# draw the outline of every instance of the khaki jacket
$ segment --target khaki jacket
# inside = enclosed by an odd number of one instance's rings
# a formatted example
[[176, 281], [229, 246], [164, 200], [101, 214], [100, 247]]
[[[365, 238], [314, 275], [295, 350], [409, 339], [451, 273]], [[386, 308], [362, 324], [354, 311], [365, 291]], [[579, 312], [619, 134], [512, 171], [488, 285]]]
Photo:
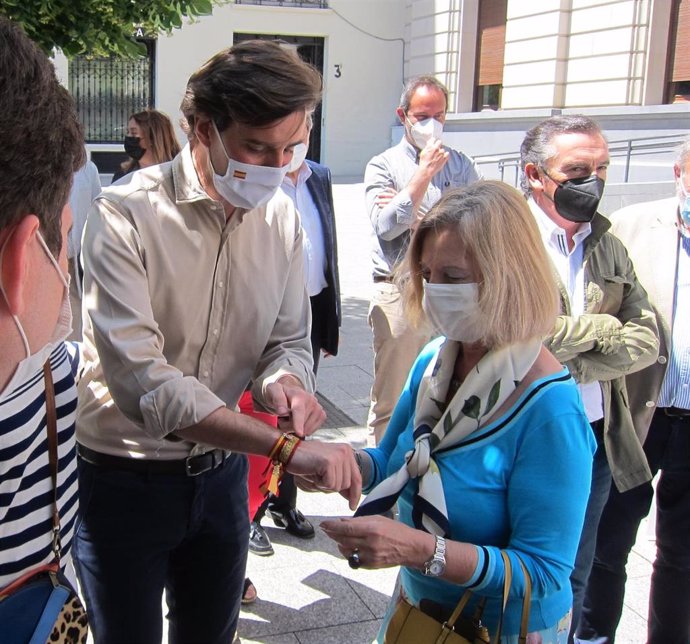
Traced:
[[599, 382], [602, 388], [604, 408], [604, 444], [613, 479], [621, 493], [651, 479], [651, 474], [643, 450], [635, 432], [627, 395], [624, 376], [647, 367], [656, 360], [659, 346], [656, 318], [644, 289], [637, 279], [624, 245], [608, 231], [611, 223], [598, 212], [592, 222], [592, 232], [584, 242], [583, 255], [586, 295], [585, 314], [572, 318], [566, 288], [557, 275], [563, 314], [558, 317], [552, 337], [545, 344], [559, 360], [567, 366], [575, 379], [580, 383]]
[[626, 382], [635, 429], [642, 443], [645, 439], [654, 413], [666, 370], [671, 346], [673, 311], [678, 255], [678, 199], [674, 198], [638, 204], [621, 209], [611, 216], [612, 231], [627, 247], [640, 282], [647, 291], [656, 315], [660, 334], [660, 347], [658, 359], [644, 370], [626, 376]]

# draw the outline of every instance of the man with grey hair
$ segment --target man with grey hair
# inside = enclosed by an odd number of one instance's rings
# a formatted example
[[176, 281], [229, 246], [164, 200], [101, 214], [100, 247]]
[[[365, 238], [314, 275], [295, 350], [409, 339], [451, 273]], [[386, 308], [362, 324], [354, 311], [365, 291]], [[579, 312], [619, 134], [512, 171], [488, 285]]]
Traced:
[[[647, 644], [690, 642], [690, 337], [687, 332], [690, 325], [690, 138], [681, 146], [673, 169], [677, 195], [663, 200], [636, 204], [619, 210], [611, 216], [612, 230], [627, 246], [642, 285], [646, 288], [655, 311], [660, 332], [659, 359], [646, 369], [625, 377], [635, 429], [640, 437], [653, 475], [661, 472], [656, 488], [656, 537], [657, 553], [652, 574], [648, 618]], [[626, 579], [625, 567], [641, 521], [649, 512], [655, 490], [650, 481], [625, 492], [612, 488], [599, 525], [594, 562], [587, 586], [578, 636], [581, 642], [613, 642], [622, 611]]]
[[406, 251], [410, 235], [420, 220], [448, 189], [464, 186], [482, 178], [474, 162], [467, 155], [443, 145], [442, 136], [448, 104], [448, 89], [432, 75], [413, 77], [405, 84], [396, 113], [405, 130], [401, 142], [371, 159], [365, 171], [366, 206], [373, 228], [373, 276], [375, 292], [370, 305], [368, 321], [373, 331], [374, 375], [368, 424], [376, 444], [381, 440], [411, 367], [419, 351], [429, 338], [428, 334], [412, 329], [402, 311], [400, 293], [393, 281], [393, 270]]
[[573, 593], [573, 605], [570, 641], [579, 619], [584, 591], [594, 555], [597, 526], [613, 480], [621, 492], [650, 480], [651, 476], [641, 445], [635, 433], [625, 390], [624, 376], [652, 364], [657, 357], [658, 339], [654, 313], [622, 243], [608, 231], [609, 221], [597, 211], [602, 194], [609, 164], [608, 145], [600, 128], [591, 118], [580, 115], [550, 117], [529, 130], [521, 146], [522, 185], [557, 274], [561, 299], [561, 312], [546, 345], [559, 360], [567, 366], [580, 387], [585, 410], [598, 443], [593, 465], [591, 490], [571, 582]]

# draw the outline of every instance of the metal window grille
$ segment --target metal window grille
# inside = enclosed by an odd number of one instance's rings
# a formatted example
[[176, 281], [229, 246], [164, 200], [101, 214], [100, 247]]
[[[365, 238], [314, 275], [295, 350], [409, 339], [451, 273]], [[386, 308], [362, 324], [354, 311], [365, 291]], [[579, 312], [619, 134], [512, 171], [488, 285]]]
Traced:
[[328, 4], [327, 0], [235, 0], [235, 4], [246, 4], [272, 6], [290, 6], [308, 8], [321, 8], [325, 9], [328, 8]]
[[113, 57], [105, 58], [89, 58], [77, 55], [69, 64], [69, 89], [75, 99], [78, 113], [84, 128], [86, 141], [90, 143], [120, 143], [125, 134], [129, 115], [145, 108], [154, 106], [153, 79], [154, 67], [155, 40], [144, 40], [147, 50], [147, 57], [131, 59]]

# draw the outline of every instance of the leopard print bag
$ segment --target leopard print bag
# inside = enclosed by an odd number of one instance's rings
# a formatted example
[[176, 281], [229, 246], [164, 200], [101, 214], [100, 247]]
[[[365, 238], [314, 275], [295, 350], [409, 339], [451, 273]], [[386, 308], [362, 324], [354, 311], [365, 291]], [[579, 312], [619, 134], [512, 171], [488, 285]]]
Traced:
[[38, 569], [25, 574], [0, 592], [0, 639], [3, 644], [26, 644], [33, 642], [63, 644], [86, 644], [88, 629], [86, 612], [76, 592], [58, 567], [56, 561]]

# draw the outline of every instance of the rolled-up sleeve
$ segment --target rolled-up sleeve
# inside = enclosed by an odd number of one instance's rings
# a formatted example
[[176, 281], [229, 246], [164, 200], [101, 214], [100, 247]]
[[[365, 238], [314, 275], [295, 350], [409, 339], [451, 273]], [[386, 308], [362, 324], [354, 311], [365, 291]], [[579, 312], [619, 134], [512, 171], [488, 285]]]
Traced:
[[95, 344], [106, 383], [114, 402], [123, 414], [152, 438], [159, 439], [174, 431], [196, 424], [225, 403], [194, 377], [186, 376], [177, 368], [169, 364], [163, 353], [164, 338], [153, 314], [146, 269], [146, 253], [136, 227], [117, 204], [105, 198], [95, 200], [86, 225], [83, 250], [85, 270], [85, 310], [90, 318]]
[[408, 231], [415, 219], [412, 200], [408, 191], [404, 188], [399, 191], [391, 201], [382, 208], [377, 203], [377, 197], [386, 189], [396, 189], [392, 171], [388, 166], [386, 159], [382, 156], [377, 156], [372, 159], [366, 167], [364, 180], [365, 184], [365, 194], [367, 211], [376, 235], [385, 240], [389, 241]]

